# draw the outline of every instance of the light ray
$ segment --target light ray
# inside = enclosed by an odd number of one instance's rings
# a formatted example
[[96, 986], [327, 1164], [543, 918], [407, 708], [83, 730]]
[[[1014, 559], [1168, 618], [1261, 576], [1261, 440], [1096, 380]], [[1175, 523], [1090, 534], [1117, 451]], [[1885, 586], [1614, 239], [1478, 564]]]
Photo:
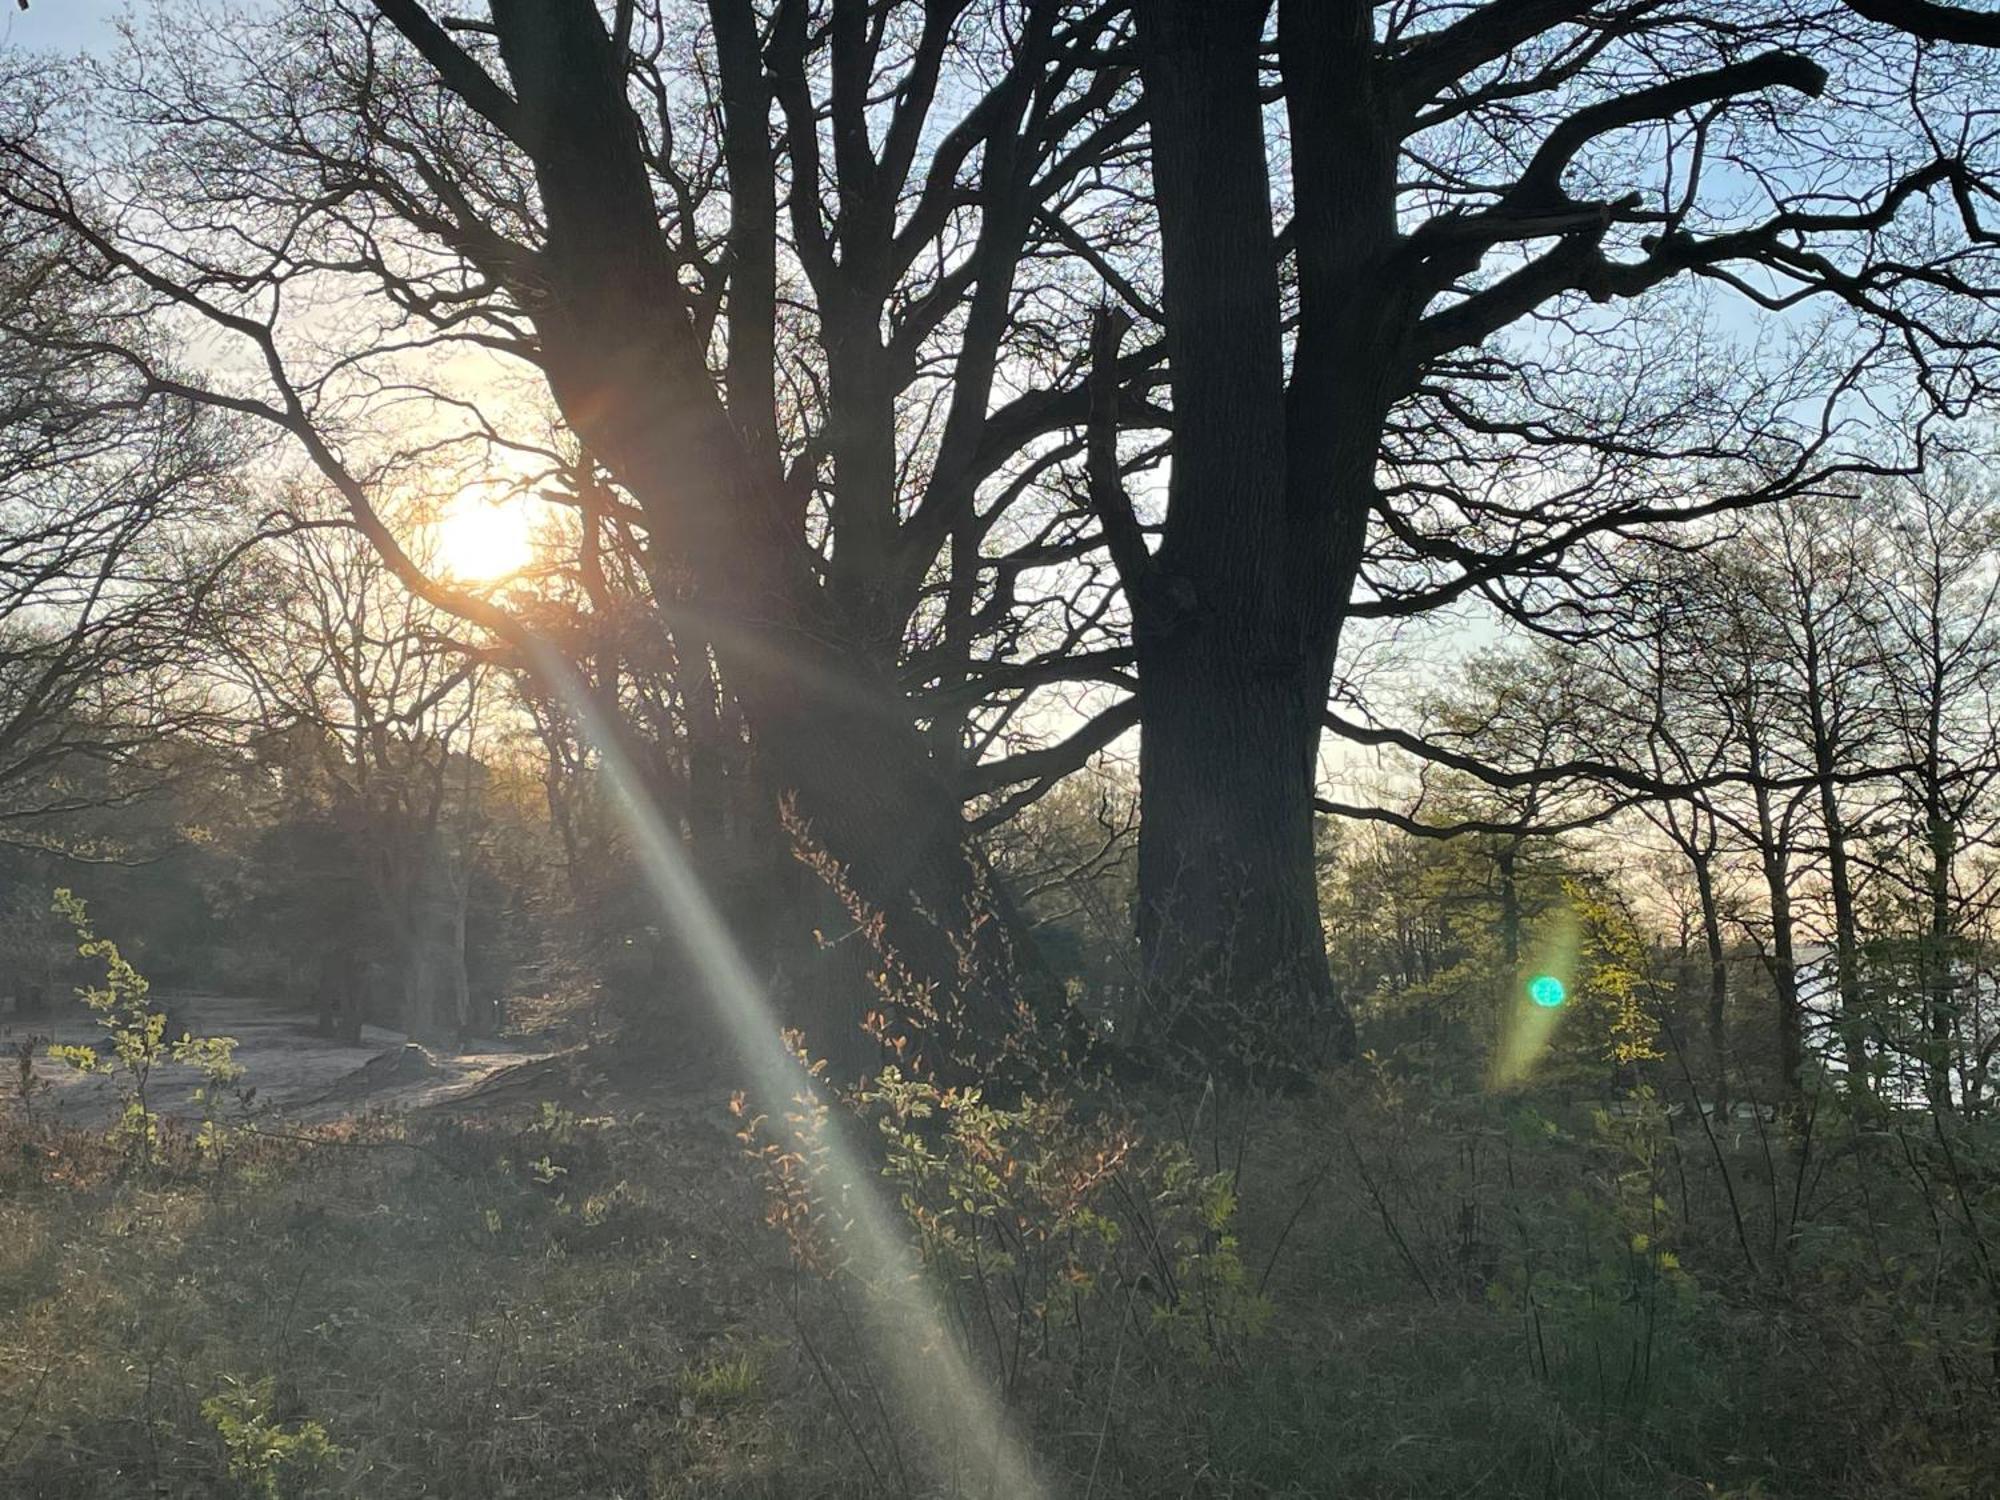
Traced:
[[[881, 1201], [875, 1177], [835, 1136], [829, 1141], [831, 1170], [849, 1185], [853, 1222], [847, 1231], [849, 1251], [868, 1261], [877, 1286], [902, 1289], [885, 1327], [869, 1322], [876, 1359], [893, 1377], [912, 1431], [925, 1429], [925, 1414], [942, 1407], [971, 1462], [986, 1469], [984, 1491], [998, 1500], [1041, 1500], [1045, 1493], [1026, 1450], [1011, 1431], [995, 1394], [966, 1359], [923, 1275], [912, 1247]], [[663, 915], [695, 962], [707, 998], [753, 1072], [757, 1092], [773, 1105], [817, 1088], [782, 1039], [779, 1023], [753, 971], [697, 878], [678, 839], [667, 829], [609, 725], [568, 663], [543, 642], [530, 645], [538, 673], [558, 691], [599, 753], [601, 767]]]

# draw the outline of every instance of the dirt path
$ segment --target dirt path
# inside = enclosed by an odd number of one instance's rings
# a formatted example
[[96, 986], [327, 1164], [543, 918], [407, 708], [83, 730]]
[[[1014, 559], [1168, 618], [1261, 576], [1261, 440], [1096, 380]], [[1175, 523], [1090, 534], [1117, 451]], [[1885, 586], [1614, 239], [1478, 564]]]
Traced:
[[[549, 1054], [498, 1040], [479, 1040], [467, 1051], [451, 1055], [412, 1047], [403, 1034], [371, 1026], [364, 1028], [359, 1046], [316, 1036], [310, 1015], [255, 998], [160, 994], [176, 1028], [237, 1039], [236, 1060], [247, 1070], [240, 1086], [255, 1090], [254, 1105], [294, 1120], [323, 1120], [373, 1109], [407, 1109], [441, 1103], [472, 1090], [502, 1070]], [[104, 1123], [117, 1111], [118, 1082], [106, 1075], [84, 1075], [43, 1055], [37, 1058], [34, 1070], [52, 1086], [35, 1107], [71, 1125]], [[19, 1043], [30, 1038], [66, 1044], [94, 1043], [105, 1034], [78, 1003], [37, 1019], [0, 1018], [0, 1054], [6, 1058], [5, 1085], [11, 1095], [13, 1081], [11, 1057]], [[190, 1117], [199, 1113], [190, 1097], [200, 1078], [192, 1067], [164, 1066], [154, 1070], [147, 1092], [162, 1115]]]

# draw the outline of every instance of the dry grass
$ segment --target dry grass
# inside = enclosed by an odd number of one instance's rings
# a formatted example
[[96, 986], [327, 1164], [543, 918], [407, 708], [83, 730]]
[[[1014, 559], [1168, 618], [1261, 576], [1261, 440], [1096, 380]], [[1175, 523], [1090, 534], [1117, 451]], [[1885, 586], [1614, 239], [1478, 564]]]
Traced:
[[[1991, 1190], [1947, 1191], [1895, 1142], [1827, 1149], [1799, 1225], [1789, 1224], [1788, 1156], [1753, 1139], [1720, 1143], [1748, 1225], [1740, 1241], [1714, 1152], [1680, 1128], [1649, 1141], [1578, 1111], [1546, 1120], [1528, 1105], [1347, 1084], [1343, 1093], [1305, 1101], [1152, 1101], [1146, 1117], [1210, 1164], [1241, 1168], [1243, 1260], [1276, 1306], [1269, 1330], [1239, 1356], [1196, 1357], [1117, 1319], [1025, 1381], [1017, 1410], [1059, 1496], [1972, 1496], [1996, 1493], [1992, 1305], [1974, 1268], [1970, 1229], [1992, 1221]], [[0, 1145], [0, 1493], [44, 1500], [116, 1496], [831, 1497], [903, 1492], [903, 1479], [869, 1472], [807, 1346], [826, 1352], [846, 1379], [868, 1377], [826, 1295], [789, 1269], [715, 1088], [670, 1102], [617, 1101], [618, 1124], [552, 1111], [473, 1121], [375, 1122], [303, 1140], [247, 1142], [222, 1182], [192, 1166], [138, 1182], [97, 1141], [7, 1128]], [[258, 1391], [259, 1432], [282, 1440], [316, 1422], [338, 1452], [331, 1465], [258, 1479], [236, 1464], [204, 1402], [236, 1389]], [[1961, 1171], [1982, 1172], [1984, 1142], [1958, 1141]], [[909, 1495], [951, 1492], [914, 1473]], [[980, 1494], [976, 1473], [960, 1469], [957, 1493]]]

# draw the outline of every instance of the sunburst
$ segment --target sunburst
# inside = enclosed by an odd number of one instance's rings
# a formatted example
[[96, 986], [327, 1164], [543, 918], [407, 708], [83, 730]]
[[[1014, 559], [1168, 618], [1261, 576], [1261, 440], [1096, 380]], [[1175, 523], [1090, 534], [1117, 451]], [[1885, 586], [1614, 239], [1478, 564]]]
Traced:
[[445, 576], [463, 583], [491, 583], [503, 581], [527, 568], [534, 560], [535, 551], [532, 522], [526, 503], [516, 499], [495, 502], [467, 495], [452, 503], [435, 525], [434, 540], [438, 568]]

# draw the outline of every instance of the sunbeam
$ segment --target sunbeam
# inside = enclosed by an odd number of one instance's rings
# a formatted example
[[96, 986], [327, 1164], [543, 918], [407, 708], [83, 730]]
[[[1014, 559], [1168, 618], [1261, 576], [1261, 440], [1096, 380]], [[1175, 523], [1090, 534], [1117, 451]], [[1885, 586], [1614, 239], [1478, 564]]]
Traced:
[[[696, 963], [707, 999], [754, 1074], [756, 1090], [774, 1105], [817, 1088], [781, 1037], [780, 1025], [753, 972], [674, 838], [645, 794], [644, 787], [581, 681], [554, 650], [539, 642], [532, 647], [538, 671], [562, 696], [593, 746], [661, 913]], [[905, 1291], [886, 1325], [870, 1325], [876, 1336], [874, 1354], [896, 1380], [906, 1413], [943, 1405], [973, 1462], [987, 1465], [985, 1492], [999, 1500], [1039, 1500], [1045, 1493], [1026, 1450], [1009, 1429], [998, 1401], [964, 1356], [927, 1287], [908, 1241], [897, 1232], [873, 1185], [873, 1176], [835, 1136], [829, 1139], [831, 1171], [849, 1186], [850, 1249], [867, 1260], [879, 1286]]]

